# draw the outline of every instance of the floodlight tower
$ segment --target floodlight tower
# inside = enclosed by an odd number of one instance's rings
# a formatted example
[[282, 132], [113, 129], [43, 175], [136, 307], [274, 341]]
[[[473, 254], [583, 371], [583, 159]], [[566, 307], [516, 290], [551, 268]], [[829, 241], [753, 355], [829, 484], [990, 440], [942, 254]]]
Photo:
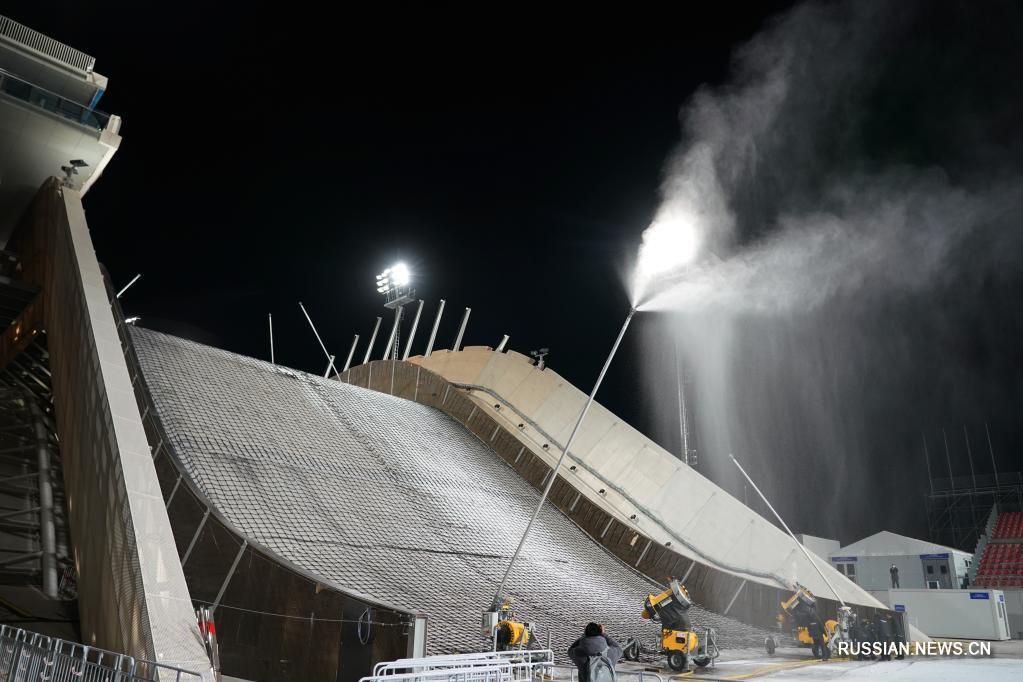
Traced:
[[403, 309], [406, 304], [415, 301], [415, 291], [411, 286], [411, 272], [405, 263], [400, 262], [384, 270], [376, 278], [377, 292], [385, 295], [385, 308], [395, 309], [395, 319], [389, 339], [383, 354], [382, 359], [390, 358], [395, 360], [399, 359], [399, 349], [398, 330]]

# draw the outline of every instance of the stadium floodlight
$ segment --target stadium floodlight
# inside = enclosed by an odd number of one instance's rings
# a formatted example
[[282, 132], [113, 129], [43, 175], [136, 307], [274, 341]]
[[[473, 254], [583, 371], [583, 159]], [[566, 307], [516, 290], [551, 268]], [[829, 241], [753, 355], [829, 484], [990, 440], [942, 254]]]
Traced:
[[384, 270], [376, 278], [377, 292], [385, 295], [385, 307], [395, 310], [395, 319], [382, 359], [399, 360], [399, 327], [404, 306], [415, 301], [416, 297], [415, 291], [410, 286], [412, 278], [409, 267], [402, 261]]
[[410, 286], [412, 279], [411, 271], [405, 263], [400, 262], [384, 270], [376, 276], [376, 289], [378, 293], [384, 294], [386, 298], [385, 307], [393, 309], [399, 308], [415, 300], [415, 292]]

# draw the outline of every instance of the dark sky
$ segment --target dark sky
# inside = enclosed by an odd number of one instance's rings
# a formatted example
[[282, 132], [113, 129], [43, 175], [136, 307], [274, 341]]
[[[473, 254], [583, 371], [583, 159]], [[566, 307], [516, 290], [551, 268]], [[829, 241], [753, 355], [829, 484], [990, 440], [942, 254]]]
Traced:
[[[376, 316], [385, 313], [373, 284], [373, 275], [400, 258], [413, 268], [428, 327], [440, 297], [449, 302], [437, 345], [450, 346], [463, 307], [473, 307], [466, 344], [495, 345], [506, 332], [515, 351], [549, 346], [551, 366], [581, 388], [588, 389], [629, 305], [621, 276], [657, 206], [663, 165], [680, 142], [679, 110], [699, 85], [725, 81], [733, 48], [747, 41], [788, 3], [687, 3], [673, 10], [652, 8], [627, 15], [592, 15], [595, 5], [556, 17], [545, 8], [508, 6], [505, 13], [395, 9], [378, 14], [301, 5], [218, 7], [216, 3], [125, 4], [6, 2], [4, 14], [95, 56], [111, 85], [99, 108], [124, 117], [122, 148], [85, 203], [98, 255], [119, 286], [141, 271], [143, 277], [122, 300], [128, 314], [142, 316], [142, 325], [267, 359], [267, 313], [273, 312], [278, 362], [322, 373], [325, 361], [296, 304], [303, 300], [331, 351], [343, 357], [355, 332], [366, 340]], [[630, 335], [599, 399], [642, 430], [655, 435], [654, 418], [645, 410], [638, 333]], [[850, 520], [842, 529], [848, 540], [880, 529]], [[926, 528], [919, 514], [900, 528], [920, 535]]]
[[[411, 265], [429, 317], [441, 297], [449, 301], [439, 343], [450, 346], [462, 308], [474, 308], [466, 342], [493, 345], [507, 332], [518, 351], [549, 345], [551, 364], [578, 384], [588, 384], [628, 305], [620, 274], [657, 204], [662, 163], [679, 140], [678, 109], [699, 83], [725, 78], [731, 48], [752, 36], [770, 10], [675, 15], [555, 16], [544, 13], [489, 16], [467, 12], [328, 13], [300, 3], [273, 11], [172, 3], [157, 11], [136, 4], [97, 11], [80, 3], [15, 2], [4, 9], [11, 17], [94, 55], [111, 85], [99, 108], [124, 117], [122, 148], [85, 205], [99, 256], [119, 284], [144, 273], [123, 303], [130, 314], [142, 315], [144, 324], [259, 357], [267, 356], [266, 313], [275, 314], [278, 359], [295, 367], [322, 371], [323, 358], [296, 304], [304, 300], [333, 353], [346, 352], [353, 333], [368, 334], [382, 306], [373, 284], [374, 275], [400, 257]], [[613, 393], [639, 389], [618, 380], [607, 402], [628, 405]]]

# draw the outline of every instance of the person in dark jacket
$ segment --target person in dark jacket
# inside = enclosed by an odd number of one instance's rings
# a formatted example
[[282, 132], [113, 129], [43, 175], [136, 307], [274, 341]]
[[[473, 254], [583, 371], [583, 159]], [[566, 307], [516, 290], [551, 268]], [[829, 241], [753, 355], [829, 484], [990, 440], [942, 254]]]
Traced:
[[828, 660], [830, 653], [824, 638], [824, 627], [822, 626], [820, 618], [814, 618], [807, 627], [808, 633], [813, 641], [812, 648], [812, 653], [814, 657], [823, 660]]
[[849, 637], [851, 641], [856, 648], [857, 652], [857, 660], [863, 660], [861, 647], [863, 646], [862, 642], [863, 638], [862, 631], [862, 625], [860, 619], [855, 616], [849, 628]]
[[880, 661], [891, 661], [891, 656], [888, 647], [892, 646], [893, 638], [893, 633], [891, 625], [888, 619], [884, 616], [879, 616], [878, 621], [878, 639], [884, 648], [879, 658]]
[[[901, 645], [906, 643], [906, 640], [902, 625], [901, 619], [897, 617], [892, 617], [890, 621], [893, 634], [893, 639], [896, 645]], [[899, 653], [896, 656], [897, 660], [903, 660], [905, 656], [900, 647]]]
[[875, 622], [868, 617], [864, 620], [863, 629], [863, 638], [866, 649], [869, 653], [865, 654], [865, 659], [873, 660], [877, 657], [873, 652], [872, 646], [877, 640], [877, 630]]
[[891, 584], [892, 588], [899, 588], [899, 570], [895, 564], [892, 564], [890, 568]]
[[579, 639], [568, 649], [568, 657], [576, 664], [579, 671], [579, 682], [588, 682], [588, 666], [590, 656], [604, 655], [614, 668], [622, 656], [622, 648], [613, 638], [604, 633], [602, 625], [590, 622], [585, 628], [583, 637]]

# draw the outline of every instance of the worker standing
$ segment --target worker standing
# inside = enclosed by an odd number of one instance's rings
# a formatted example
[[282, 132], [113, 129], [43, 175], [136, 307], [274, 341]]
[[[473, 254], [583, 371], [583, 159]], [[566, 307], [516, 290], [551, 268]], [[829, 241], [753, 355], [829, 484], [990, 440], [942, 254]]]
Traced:
[[867, 650], [865, 658], [873, 661], [876, 657], [874, 650], [874, 644], [878, 641], [876, 623], [871, 618], [867, 617], [864, 621], [863, 626], [863, 633], [864, 641], [867, 646]]
[[622, 656], [622, 648], [613, 638], [604, 633], [602, 625], [590, 622], [585, 628], [584, 636], [576, 641], [568, 650], [568, 656], [576, 664], [579, 671], [579, 682], [614, 682], [615, 676], [615, 666]]
[[863, 643], [862, 625], [860, 619], [856, 616], [853, 617], [849, 632], [849, 637], [855, 648], [857, 660], [863, 660], [863, 655], [862, 651]]
[[879, 660], [882, 661], [891, 661], [891, 647], [893, 643], [893, 634], [890, 621], [884, 616], [879, 616], [878, 625], [878, 636], [883, 648]]
[[829, 657], [829, 651], [824, 639], [824, 630], [819, 617], [815, 617], [808, 625], [807, 630], [813, 642], [812, 647], [813, 656], [822, 660], [827, 660]]
[[899, 571], [896, 565], [893, 563], [890, 568], [891, 584], [892, 588], [897, 589], [900, 587], [899, 582]]

